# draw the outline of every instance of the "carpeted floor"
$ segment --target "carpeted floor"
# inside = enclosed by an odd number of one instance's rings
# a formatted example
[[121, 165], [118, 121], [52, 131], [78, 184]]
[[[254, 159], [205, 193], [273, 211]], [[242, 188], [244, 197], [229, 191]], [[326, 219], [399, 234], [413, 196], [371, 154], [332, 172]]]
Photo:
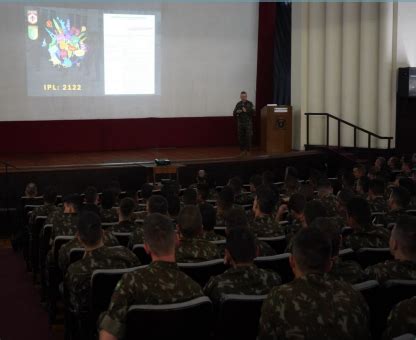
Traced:
[[48, 322], [47, 314], [40, 304], [40, 296], [32, 280], [31, 274], [26, 271], [25, 263], [20, 254], [16, 253], [10, 248], [3, 245], [0, 249], [0, 340], [24, 340], [28, 339], [35, 340], [53, 340], [52, 334]]

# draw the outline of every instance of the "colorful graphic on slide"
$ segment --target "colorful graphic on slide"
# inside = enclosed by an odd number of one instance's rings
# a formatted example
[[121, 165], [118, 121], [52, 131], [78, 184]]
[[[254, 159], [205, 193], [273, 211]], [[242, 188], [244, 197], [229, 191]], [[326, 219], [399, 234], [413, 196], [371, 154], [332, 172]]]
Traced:
[[79, 28], [75, 27], [72, 27], [69, 19], [65, 21], [58, 17], [51, 20], [47, 20], [45, 29], [49, 35], [51, 40], [48, 44], [45, 38], [42, 43], [42, 47], [47, 48], [50, 56], [50, 62], [57, 67], [70, 68], [74, 66], [79, 66], [86, 54], [88, 50], [87, 46], [85, 42], [87, 38], [87, 30], [85, 26]]

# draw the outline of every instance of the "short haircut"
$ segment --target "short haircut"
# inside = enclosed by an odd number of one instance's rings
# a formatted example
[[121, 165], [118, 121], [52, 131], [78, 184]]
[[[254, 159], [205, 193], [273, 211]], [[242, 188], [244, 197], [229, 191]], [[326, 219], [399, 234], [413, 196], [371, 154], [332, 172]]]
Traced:
[[237, 194], [241, 192], [243, 184], [241, 179], [238, 177], [232, 177], [229, 181], [228, 186], [233, 190], [234, 194]]
[[167, 197], [168, 208], [168, 212], [170, 216], [176, 216], [179, 214], [181, 206], [181, 204], [180, 200], [178, 196], [173, 195]]
[[384, 195], [385, 189], [385, 182], [382, 180], [377, 178], [369, 181], [369, 190], [371, 190], [373, 194], [378, 195]]
[[230, 254], [233, 260], [237, 263], [248, 263], [253, 261], [256, 256], [256, 240], [254, 235], [248, 228], [244, 227], [238, 227], [229, 231], [227, 235], [226, 244], [226, 248]]
[[409, 191], [403, 187], [399, 186], [400, 187], [394, 187], [391, 192], [391, 197], [394, 202], [400, 207], [403, 209], [407, 208], [410, 202], [411, 198]]
[[182, 208], [177, 218], [178, 229], [185, 238], [193, 238], [197, 237], [200, 233], [202, 228], [202, 217], [199, 208], [195, 205], [189, 205]]
[[101, 195], [101, 200], [100, 202], [103, 209], [111, 209], [115, 204], [115, 195], [114, 191], [110, 189], [107, 189], [103, 191]]
[[316, 228], [301, 228], [298, 233], [294, 237], [292, 251], [293, 256], [300, 270], [305, 273], [314, 272], [324, 272], [329, 264], [332, 252], [330, 240], [327, 235]]
[[342, 189], [338, 192], [337, 197], [337, 199], [339, 203], [343, 206], [346, 206], [349, 201], [350, 200], [355, 196], [353, 191], [352, 191], [348, 189]]
[[210, 189], [208, 184], [206, 183], [198, 183], [197, 186], [197, 192], [201, 197], [204, 201], [208, 199], [209, 197]]
[[134, 200], [132, 198], [126, 197], [126, 198], [121, 199], [119, 209], [122, 216], [126, 218], [130, 217], [133, 213], [135, 209], [136, 205]]
[[208, 203], [204, 203], [199, 205], [200, 213], [201, 213], [203, 229], [207, 231], [209, 231], [213, 230], [216, 225], [216, 213], [215, 208], [210, 204]]
[[404, 255], [408, 257], [413, 260], [416, 260], [416, 217], [403, 215], [398, 218], [396, 225], [393, 229], [392, 233], [392, 237], [399, 243], [399, 246]]
[[149, 214], [155, 213], [159, 213], [165, 215], [167, 215], [168, 211], [168, 204], [166, 198], [160, 195], [152, 195], [149, 199], [147, 203], [148, 205], [148, 210]]
[[72, 204], [77, 211], [82, 203], [81, 200], [82, 202], [81, 196], [78, 194], [68, 194], [63, 197], [63, 202], [68, 204]]
[[97, 189], [93, 186], [89, 186], [85, 191], [85, 202], [88, 204], [95, 204], [97, 198], [98, 192], [97, 194]]
[[189, 188], [184, 191], [182, 198], [184, 205], [196, 205], [197, 203], [197, 192], [196, 190], [192, 188]]
[[46, 203], [51, 204], [55, 204], [56, 202], [57, 195], [57, 191], [55, 187], [47, 187], [43, 196], [45, 204]]
[[144, 220], [143, 226], [144, 230], [144, 243], [147, 244], [151, 251], [153, 253], [158, 256], [164, 256], [174, 254], [175, 250], [175, 234], [174, 227], [172, 221], [166, 216], [158, 213], [154, 213], [147, 216]]
[[241, 91], [240, 94], [247, 94], [247, 92], [245, 91]]
[[316, 218], [321, 217], [327, 217], [327, 211], [324, 205], [318, 200], [314, 200], [310, 201], [305, 204], [304, 215], [306, 224], [309, 226]]
[[330, 240], [331, 240], [332, 256], [338, 256], [340, 248], [341, 238], [341, 233], [340, 228], [337, 222], [334, 218], [330, 217], [317, 217], [311, 225], [311, 228], [316, 228], [327, 235]]
[[258, 175], [254, 175], [250, 177], [250, 184], [251, 184], [256, 188], [262, 184], [263, 180], [262, 176], [257, 174]]
[[230, 209], [231, 209], [234, 203], [234, 195], [233, 191], [230, 187], [226, 186], [219, 192], [217, 202], [218, 206], [225, 210]]
[[153, 185], [152, 185], [149, 183], [144, 183], [141, 188], [141, 190], [140, 194], [141, 198], [146, 200], [150, 198], [153, 192]]
[[264, 185], [257, 188], [256, 193], [256, 198], [258, 207], [261, 212], [265, 214], [270, 214], [274, 212], [277, 204], [278, 200], [274, 192], [270, 187]]
[[365, 226], [370, 224], [371, 222], [371, 210], [368, 202], [366, 199], [359, 197], [353, 197], [347, 204], [347, 211], [348, 215], [354, 219], [360, 226]]
[[247, 216], [244, 210], [241, 208], [236, 207], [229, 210], [225, 216], [225, 222], [227, 230], [229, 230], [236, 227], [248, 227], [249, 224]]
[[102, 233], [101, 222], [100, 217], [95, 213], [90, 211], [86, 211], [81, 213], [78, 219], [77, 228], [79, 237], [82, 242], [86, 245], [91, 247], [97, 245], [102, 238]]
[[304, 212], [305, 207], [306, 203], [306, 199], [304, 195], [297, 193], [296, 193], [292, 195], [289, 200], [288, 205], [289, 210], [292, 210], [299, 214]]

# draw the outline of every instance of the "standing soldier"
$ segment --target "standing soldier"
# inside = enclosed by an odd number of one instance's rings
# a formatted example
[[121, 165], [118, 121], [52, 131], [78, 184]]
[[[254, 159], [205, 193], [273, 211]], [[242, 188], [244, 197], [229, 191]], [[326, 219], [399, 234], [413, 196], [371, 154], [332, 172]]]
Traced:
[[254, 106], [253, 103], [247, 100], [247, 94], [244, 90], [240, 94], [241, 101], [237, 103], [233, 112], [233, 116], [237, 119], [238, 129], [238, 135], [241, 153], [240, 156], [245, 156], [249, 155], [252, 141], [253, 129], [252, 119], [255, 114]]

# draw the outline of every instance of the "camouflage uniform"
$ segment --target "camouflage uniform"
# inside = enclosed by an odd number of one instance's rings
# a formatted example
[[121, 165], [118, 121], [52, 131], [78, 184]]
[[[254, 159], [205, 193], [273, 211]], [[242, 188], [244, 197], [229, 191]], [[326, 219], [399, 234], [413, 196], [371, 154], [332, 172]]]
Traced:
[[48, 216], [57, 211], [62, 211], [60, 208], [52, 204], [45, 204], [41, 206], [34, 209], [31, 214], [30, 217], [29, 223], [33, 225], [37, 216]]
[[[252, 141], [253, 129], [253, 125], [252, 120], [254, 113], [255, 115], [254, 107], [253, 103], [249, 101], [244, 102], [240, 101], [236, 104], [233, 114], [237, 119], [238, 124], [238, 133], [240, 148], [242, 150], [250, 150]], [[246, 113], [242, 111], [243, 107], [247, 108], [246, 109]]]
[[204, 231], [202, 236], [201, 239], [209, 241], [214, 241], [225, 240], [225, 237], [216, 233], [212, 230], [208, 231]]
[[[258, 249], [258, 256], [260, 257], [267, 256], [271, 256], [276, 255], [276, 252], [267, 242], [256, 239], [255, 242]], [[225, 253], [225, 244], [223, 245], [218, 245], [219, 252], [221, 256], [221, 258], [224, 257]]]
[[389, 260], [383, 263], [379, 263], [368, 267], [365, 270], [370, 279], [374, 279], [382, 283], [388, 280], [416, 280], [416, 263], [408, 260], [399, 261], [401, 260]]
[[153, 262], [145, 268], [141, 268], [133, 272], [124, 274], [114, 291], [108, 311], [101, 316], [99, 324], [99, 330], [103, 329], [117, 337], [119, 340], [123, 338], [125, 331], [125, 320], [128, 310], [131, 305], [142, 304], [169, 304], [182, 302], [203, 296], [200, 286], [180, 270], [175, 263], [165, 262]]
[[252, 204], [254, 200], [254, 196], [252, 193], [248, 193], [242, 192], [242, 193], [235, 195], [234, 200], [235, 204], [241, 205], [245, 205]]
[[386, 226], [387, 226], [391, 223], [396, 223], [399, 217], [407, 215], [406, 209], [400, 209], [398, 210], [393, 210], [389, 212], [384, 216], [383, 220], [383, 224]]
[[356, 230], [351, 234], [347, 236], [344, 240], [344, 248], [351, 248], [355, 250], [362, 248], [385, 248], [389, 247], [390, 231], [383, 227], [378, 227], [371, 225], [366, 226], [362, 226], [360, 229]]
[[[70, 258], [70, 253], [72, 249], [79, 248], [84, 248], [79, 241], [78, 238], [74, 238], [74, 239], [66, 243], [60, 248], [59, 252], [58, 263], [59, 267], [63, 273], [65, 273], [69, 264]], [[119, 243], [116, 237], [112, 234], [110, 232], [104, 231], [103, 240], [105, 246], [109, 247], [118, 246]]]
[[137, 228], [137, 226], [133, 221], [125, 220], [126, 221], [121, 221], [116, 225], [112, 226], [110, 229], [111, 232], [126, 233], [130, 233], [134, 232]]
[[204, 288], [204, 293], [208, 296], [215, 302], [220, 302], [222, 294], [254, 295], [259, 295], [268, 294], [271, 288], [281, 284], [281, 277], [275, 272], [257, 268], [254, 264], [248, 266], [243, 266], [235, 268], [231, 268], [227, 270], [222, 274], [211, 278]]
[[264, 215], [261, 217], [255, 217], [253, 221], [250, 223], [250, 227], [254, 234], [258, 237], [276, 237], [285, 235], [285, 227], [280, 225], [275, 219], [272, 215]]
[[214, 244], [208, 241], [200, 239], [190, 238], [185, 238], [180, 240], [179, 245], [176, 249], [176, 261], [179, 263], [197, 262], [201, 262], [220, 258], [218, 247]]
[[135, 244], [143, 244], [144, 242], [144, 230], [142, 226], [136, 226], [136, 228], [131, 234], [129, 238], [128, 247], [132, 249]]
[[53, 213], [49, 215], [45, 223], [46, 224], [52, 224], [51, 240], [54, 240], [58, 236], [74, 236], [77, 230], [78, 214], [74, 213], [65, 213], [60, 210], [58, 210]]
[[273, 288], [263, 304], [259, 327], [259, 334], [258, 339], [337, 339], [370, 339], [369, 325], [369, 310], [364, 298], [347, 283], [336, 280], [328, 280], [326, 275], [311, 273], [284, 285]]
[[416, 319], [415, 315], [416, 307], [416, 296], [402, 301], [397, 304], [390, 313], [387, 322], [387, 327], [383, 337], [385, 339], [391, 339], [399, 336], [405, 334], [416, 334]]
[[112, 209], [105, 209], [101, 207], [100, 210], [100, 218], [102, 223], [108, 223], [117, 222], [118, 220], [118, 214], [116, 210], [111, 208]]
[[138, 258], [129, 250], [122, 246], [111, 248], [103, 246], [85, 254], [83, 259], [71, 264], [68, 268], [65, 278], [65, 286], [69, 293], [70, 303], [74, 310], [79, 312], [88, 310], [89, 302], [89, 294], [91, 277], [94, 270], [101, 269], [115, 269], [135, 267], [140, 265]]
[[366, 281], [368, 278], [366, 274], [358, 263], [353, 261], [344, 261], [338, 257], [333, 260], [333, 264], [331, 270], [328, 274], [331, 278], [332, 277], [337, 280], [343, 281], [352, 284], [354, 284]]
[[382, 196], [376, 196], [374, 199], [370, 200], [368, 200], [370, 207], [372, 213], [377, 212], [387, 212], [388, 210], [387, 202], [385, 198]]
[[323, 205], [325, 208], [327, 212], [328, 217], [338, 216], [337, 201], [336, 195], [330, 194], [326, 196], [319, 199], [319, 200]]

